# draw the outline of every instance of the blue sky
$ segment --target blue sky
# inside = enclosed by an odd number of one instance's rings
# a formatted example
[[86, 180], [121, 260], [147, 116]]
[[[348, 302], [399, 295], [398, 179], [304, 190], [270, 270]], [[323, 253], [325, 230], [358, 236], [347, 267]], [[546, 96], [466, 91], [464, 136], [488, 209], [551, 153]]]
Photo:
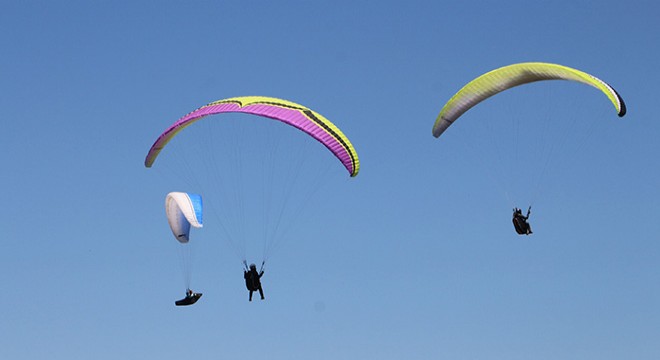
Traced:
[[[0, 301], [0, 357], [21, 359], [222, 358], [253, 356], [269, 359], [583, 359], [660, 358], [660, 243], [660, 181], [656, 84], [659, 80], [658, 5], [650, 1], [461, 2], [415, 1], [343, 2], [285, 1], [199, 2], [1, 2], [0, 116], [4, 129], [0, 144], [3, 238], [0, 242], [0, 282], [5, 290]], [[324, 198], [271, 259], [264, 280], [267, 301], [248, 303], [239, 262], [227, 242], [201, 230], [195, 259], [193, 284], [206, 295], [194, 307], [176, 308], [172, 302], [183, 294], [176, 244], [164, 217], [164, 196], [174, 188], [170, 179], [142, 166], [145, 154], [159, 133], [185, 113], [213, 100], [242, 95], [275, 96], [307, 105], [332, 120], [354, 143], [362, 164], [360, 175], [331, 182], [322, 189]], [[531, 238], [516, 237], [510, 222], [510, 206], [489, 156], [506, 158], [521, 149], [489, 147], [482, 124], [502, 122], [511, 117], [556, 120], [567, 116], [597, 123], [587, 140], [567, 140], [569, 146], [556, 153], [533, 212]], [[619, 120], [606, 98], [590, 87], [571, 84], [534, 84], [489, 101], [469, 112], [439, 139], [432, 138], [431, 127], [442, 106], [464, 83], [493, 68], [524, 61], [556, 62], [588, 72], [612, 84], [626, 100], [629, 115]], [[532, 158], [524, 160], [534, 172], [540, 168]]]

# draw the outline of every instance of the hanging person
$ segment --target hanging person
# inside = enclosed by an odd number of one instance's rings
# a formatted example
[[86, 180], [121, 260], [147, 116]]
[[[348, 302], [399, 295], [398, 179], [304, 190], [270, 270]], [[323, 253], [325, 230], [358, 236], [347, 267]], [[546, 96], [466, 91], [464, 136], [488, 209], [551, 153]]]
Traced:
[[263, 292], [262, 286], [260, 280], [264, 273], [263, 266], [263, 262], [261, 270], [258, 272], [255, 264], [250, 264], [249, 269], [244, 270], [244, 277], [246, 284], [246, 286], [249, 291], [249, 301], [252, 301], [252, 296], [254, 291], [259, 291], [260, 296], [263, 301], [265, 298]]
[[187, 289], [185, 298], [181, 299], [182, 300], [175, 301], [175, 305], [178, 306], [186, 306], [194, 304], [199, 300], [203, 294], [201, 293], [196, 293], [191, 290], [192, 289]]
[[513, 216], [512, 221], [516, 231], [520, 235], [529, 235], [533, 233], [530, 224], [528, 223], [528, 219], [530, 215], [531, 211], [531, 205], [528, 209], [526, 216], [522, 214], [522, 210], [517, 207], [513, 209]]

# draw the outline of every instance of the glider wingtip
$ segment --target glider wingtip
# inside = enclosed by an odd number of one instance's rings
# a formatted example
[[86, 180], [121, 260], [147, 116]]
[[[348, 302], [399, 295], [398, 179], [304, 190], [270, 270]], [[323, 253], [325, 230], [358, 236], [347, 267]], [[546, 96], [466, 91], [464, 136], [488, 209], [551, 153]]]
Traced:
[[627, 111], [626, 105], [625, 104], [621, 98], [621, 108], [618, 114], [619, 117], [624, 117], [626, 115]]

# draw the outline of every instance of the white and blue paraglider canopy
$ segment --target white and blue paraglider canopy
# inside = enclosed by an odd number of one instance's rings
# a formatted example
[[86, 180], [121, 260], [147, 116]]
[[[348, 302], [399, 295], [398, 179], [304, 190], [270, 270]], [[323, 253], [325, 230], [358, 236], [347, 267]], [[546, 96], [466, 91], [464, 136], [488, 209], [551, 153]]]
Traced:
[[181, 243], [186, 243], [189, 241], [190, 227], [200, 228], [203, 226], [202, 215], [202, 199], [201, 195], [195, 194], [191, 194], [180, 192], [172, 192], [167, 195], [165, 206], [168, 222], [175, 238]]

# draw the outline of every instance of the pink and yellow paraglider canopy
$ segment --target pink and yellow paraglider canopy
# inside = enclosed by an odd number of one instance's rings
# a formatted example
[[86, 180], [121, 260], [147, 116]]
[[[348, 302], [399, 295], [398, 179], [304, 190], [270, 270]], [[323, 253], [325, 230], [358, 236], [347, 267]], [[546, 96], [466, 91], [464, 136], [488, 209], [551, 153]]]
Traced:
[[296, 128], [308, 134], [329, 149], [341, 162], [353, 178], [359, 171], [359, 159], [350, 141], [334, 124], [318, 113], [301, 105], [288, 101], [276, 98], [256, 96], [247, 97], [236, 97], [216, 101], [206, 105], [182, 117], [160, 135], [149, 151], [145, 160], [145, 167], [151, 167], [160, 152], [175, 135], [186, 127], [209, 115], [228, 113], [243, 113], [256, 115], [280, 121]]

